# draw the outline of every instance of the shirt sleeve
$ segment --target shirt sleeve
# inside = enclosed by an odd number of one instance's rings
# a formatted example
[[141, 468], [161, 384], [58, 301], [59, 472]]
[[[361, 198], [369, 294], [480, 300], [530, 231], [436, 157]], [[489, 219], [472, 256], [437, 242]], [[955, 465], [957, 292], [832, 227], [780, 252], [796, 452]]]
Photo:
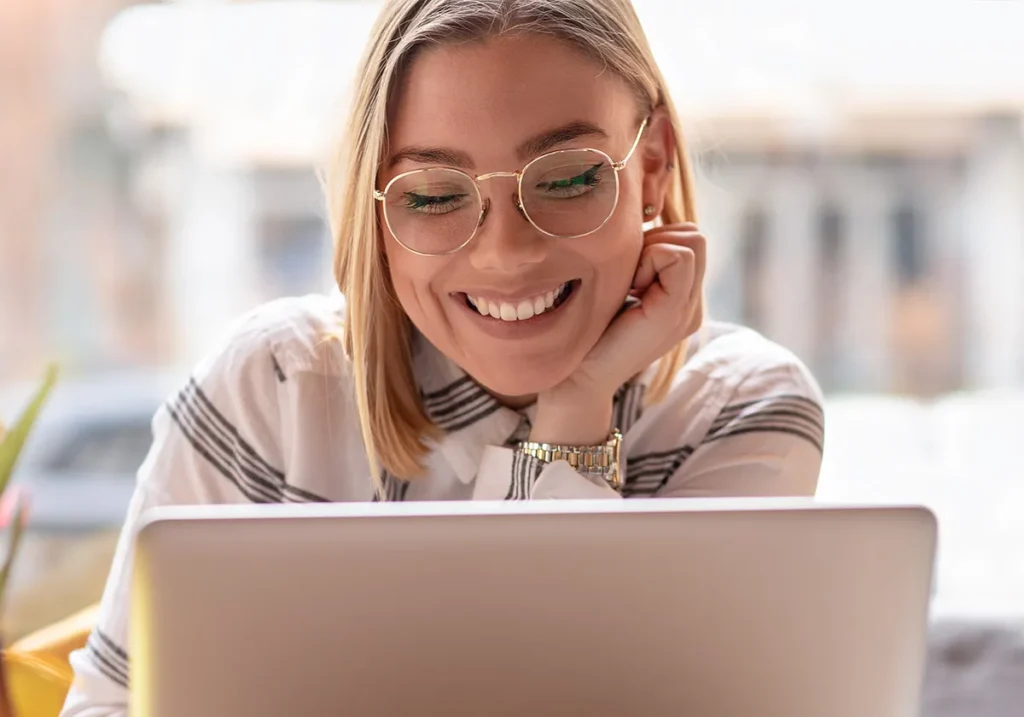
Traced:
[[[815, 494], [822, 461], [824, 438], [824, 409], [820, 389], [805, 367], [797, 363], [777, 365], [752, 372], [739, 383], [723, 405], [717, 409], [701, 440], [694, 445], [682, 445], [670, 452], [675, 467], [655, 495], [662, 497], [694, 497], [811, 496]], [[641, 463], [635, 467], [641, 472], [644, 467]]]
[[95, 626], [85, 646], [69, 657], [75, 675], [60, 717], [124, 717], [129, 707], [129, 612], [135, 532], [145, 512], [156, 506], [280, 500], [284, 478], [275, 467], [277, 449], [274, 437], [278, 432], [271, 424], [276, 413], [275, 362], [257, 332], [243, 327], [226, 345], [199, 364], [189, 381], [158, 410], [152, 422], [153, 444], [137, 475], [138, 481], [118, 543]]

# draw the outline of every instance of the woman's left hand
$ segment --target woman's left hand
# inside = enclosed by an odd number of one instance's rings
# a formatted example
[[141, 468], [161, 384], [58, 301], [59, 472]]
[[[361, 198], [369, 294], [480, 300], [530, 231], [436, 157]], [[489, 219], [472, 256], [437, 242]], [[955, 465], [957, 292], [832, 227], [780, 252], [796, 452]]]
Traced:
[[[612, 398], [619, 387], [696, 331], [703, 322], [703, 281], [706, 263], [706, 238], [693, 223], [655, 227], [645, 233], [643, 248], [630, 293], [640, 299], [640, 305], [626, 310], [615, 318], [575, 372], [559, 385], [538, 396], [538, 413], [531, 439], [552, 443], [589, 443], [606, 438]], [[577, 434], [593, 434], [593, 439], [573, 438]]]

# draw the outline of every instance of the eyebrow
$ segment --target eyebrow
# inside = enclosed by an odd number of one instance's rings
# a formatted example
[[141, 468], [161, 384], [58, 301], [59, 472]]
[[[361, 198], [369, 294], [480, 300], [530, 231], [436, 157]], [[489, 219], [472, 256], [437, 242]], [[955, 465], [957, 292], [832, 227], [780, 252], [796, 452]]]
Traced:
[[[520, 144], [515, 151], [521, 161], [541, 154], [569, 141], [588, 136], [607, 138], [607, 133], [595, 124], [584, 121], [576, 121], [541, 133]], [[388, 167], [392, 167], [404, 160], [427, 164], [439, 164], [464, 169], [471, 169], [474, 165], [470, 157], [465, 153], [455, 149], [440, 147], [420, 147], [411, 146], [402, 149], [391, 156], [388, 162]]]
[[388, 168], [393, 167], [401, 161], [406, 160], [426, 164], [438, 164], [465, 169], [473, 168], [473, 163], [467, 154], [453, 149], [433, 147], [406, 147], [391, 156], [388, 162]]
[[581, 137], [593, 136], [607, 139], [607, 133], [597, 125], [584, 121], [575, 121], [560, 127], [538, 134], [519, 145], [516, 150], [517, 155], [522, 161], [543, 153], [559, 145]]

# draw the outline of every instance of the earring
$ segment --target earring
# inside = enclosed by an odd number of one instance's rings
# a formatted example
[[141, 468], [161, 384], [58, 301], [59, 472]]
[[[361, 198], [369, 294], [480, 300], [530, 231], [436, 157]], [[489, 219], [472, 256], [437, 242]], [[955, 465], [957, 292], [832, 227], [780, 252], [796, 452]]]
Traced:
[[653, 217], [657, 212], [657, 208], [653, 205], [649, 204], [644, 206], [643, 211], [643, 215], [646, 217]]

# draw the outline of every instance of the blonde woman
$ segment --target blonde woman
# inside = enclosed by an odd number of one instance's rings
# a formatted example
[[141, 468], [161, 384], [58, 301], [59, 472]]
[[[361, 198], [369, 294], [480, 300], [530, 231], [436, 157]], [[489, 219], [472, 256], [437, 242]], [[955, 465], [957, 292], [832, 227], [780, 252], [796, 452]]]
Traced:
[[145, 463], [105, 594], [101, 618], [86, 648], [73, 656], [76, 679], [64, 717], [123, 715], [128, 701], [127, 606], [133, 524], [148, 506], [176, 503], [620, 498], [814, 494], [821, 458], [823, 423], [819, 390], [795, 356], [750, 330], [703, 321], [705, 239], [697, 227], [691, 172], [678, 118], [633, 9], [627, 0], [393, 0], [385, 2], [362, 62], [341, 152], [327, 182], [336, 246], [336, 278], [346, 302], [322, 296], [279, 300], [245, 316], [154, 419], [155, 445]]

